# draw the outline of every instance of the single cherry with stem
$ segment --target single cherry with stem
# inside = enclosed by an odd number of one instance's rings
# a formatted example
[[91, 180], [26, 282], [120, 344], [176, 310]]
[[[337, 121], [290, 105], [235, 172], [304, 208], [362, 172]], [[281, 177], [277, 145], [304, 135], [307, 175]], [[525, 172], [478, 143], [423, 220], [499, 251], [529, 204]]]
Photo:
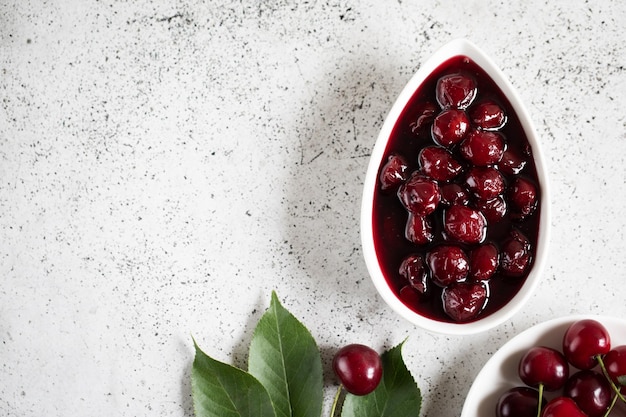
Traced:
[[603, 359], [611, 351], [611, 341], [609, 331], [599, 322], [592, 319], [582, 319], [571, 324], [567, 329], [563, 338], [563, 352], [569, 363], [580, 369], [591, 369], [598, 363], [604, 375], [607, 379], [616, 395], [622, 401], [626, 402], [626, 399], [614, 382], [609, 373]]
[[[543, 398], [544, 389], [547, 391], [554, 391], [563, 387], [569, 376], [569, 369], [568, 364], [563, 354], [557, 350], [549, 347], [541, 346], [537, 346], [528, 350], [520, 360], [518, 371], [520, 378], [526, 385], [538, 389], [539, 393], [538, 398]], [[537, 410], [537, 417], [541, 416], [541, 404], [540, 401]]]
[[592, 319], [582, 319], [571, 324], [567, 329], [563, 337], [563, 353], [570, 364], [579, 369], [583, 370], [593, 368], [598, 362], [598, 358], [602, 355], [606, 354], [610, 349], [611, 345], [609, 331], [599, 322]]
[[337, 406], [342, 389], [344, 389], [351, 394], [360, 396], [368, 394], [375, 390], [381, 381], [383, 370], [381, 357], [376, 351], [369, 347], [361, 344], [349, 344], [340, 349], [334, 356], [332, 364], [333, 369], [340, 381], [340, 385], [334, 399], [331, 411], [331, 417], [333, 417]]

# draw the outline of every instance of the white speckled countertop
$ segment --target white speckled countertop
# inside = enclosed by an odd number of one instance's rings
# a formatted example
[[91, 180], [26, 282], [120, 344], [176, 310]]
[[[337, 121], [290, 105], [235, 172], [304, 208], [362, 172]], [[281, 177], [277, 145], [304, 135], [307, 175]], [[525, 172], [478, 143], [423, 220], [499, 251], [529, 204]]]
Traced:
[[[571, 313], [594, 313], [625, 317], [626, 201], [626, 5], [620, 1], [530, 1], [519, 4], [496, 1], [229, 1], [13, 0], [0, 5], [0, 416], [191, 416], [190, 371], [193, 355], [192, 334], [209, 355], [244, 367], [252, 331], [275, 289], [284, 305], [308, 326], [320, 346], [327, 369], [332, 352], [344, 343], [362, 342], [381, 350], [408, 338], [403, 354], [424, 395], [423, 417], [457, 417], [472, 381], [490, 355], [515, 334], [539, 322]], [[391, 103], [423, 60], [449, 40], [460, 37], [471, 39], [503, 69], [527, 105], [543, 142], [553, 193], [551, 256], [535, 297], [509, 322], [481, 335], [453, 337], [427, 333], [398, 318], [381, 300], [367, 276], [359, 241], [360, 195], [369, 153]], [[336, 388], [327, 381], [328, 398]]]

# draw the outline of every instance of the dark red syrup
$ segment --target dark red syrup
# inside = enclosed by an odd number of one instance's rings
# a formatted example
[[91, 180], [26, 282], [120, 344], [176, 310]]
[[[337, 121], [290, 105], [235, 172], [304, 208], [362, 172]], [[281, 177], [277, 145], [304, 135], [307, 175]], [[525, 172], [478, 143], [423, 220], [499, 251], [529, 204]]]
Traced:
[[[466, 56], [457, 56], [443, 63], [427, 78], [413, 95], [393, 128], [379, 171], [379, 180], [374, 194], [373, 219], [374, 242], [379, 264], [390, 287], [406, 306], [423, 316], [442, 322], [475, 321], [500, 309], [519, 291], [532, 267], [538, 237], [541, 191], [531, 147], [520, 122], [508, 99], [484, 70]], [[480, 211], [486, 219], [486, 233], [479, 243], [454, 241], [444, 227], [444, 211], [449, 207], [442, 197], [435, 211], [422, 214], [431, 228], [426, 236], [427, 243], [409, 241], [405, 233], [409, 212], [398, 196], [398, 189], [416, 172], [424, 173], [419, 161], [420, 152], [427, 146], [439, 146], [449, 151], [462, 168], [459, 174], [452, 173], [453, 179], [440, 178], [438, 182], [441, 191], [448, 184], [458, 184], [455, 189], [466, 195], [455, 203]], [[454, 317], [445, 312], [442, 297], [445, 288], [431, 281], [432, 272], [427, 262], [428, 256], [435, 247], [452, 244], [461, 247], [469, 256], [479, 245], [493, 244], [500, 252], [496, 272], [487, 280], [477, 281], [471, 271], [463, 281], [467, 284], [479, 283], [487, 288], [487, 298], [473, 314]], [[468, 131], [483, 131], [496, 132], [504, 138], [504, 156], [496, 152], [497, 162], [488, 164], [486, 168], [495, 169], [504, 180], [504, 190], [498, 194], [498, 200], [482, 201], [469, 189], [467, 177], [474, 164], [468, 158], [467, 132], [462, 142], [455, 139], [436, 141], [433, 134], [433, 117], [451, 108], [465, 112], [469, 121]], [[436, 91], [439, 79], [451, 74], [460, 74], [475, 81], [475, 97], [455, 103], [438, 98]], [[518, 177], [535, 186], [535, 205], [521, 214], [511, 201], [513, 191], [524, 187], [512, 187]], [[400, 265], [411, 255], [417, 255], [428, 278], [425, 292], [424, 285], [414, 286], [400, 271]], [[504, 252], [513, 235], [525, 237], [526, 258], [522, 259], [525, 263], [521, 269], [515, 270], [515, 262], [505, 258]], [[402, 172], [394, 170], [393, 175], [387, 174], [396, 183], [383, 185], [380, 178], [390, 155], [400, 156], [404, 164]], [[490, 114], [492, 104], [503, 110], [506, 120], [502, 127], [498, 117]], [[524, 196], [516, 196], [516, 201], [524, 201]], [[501, 210], [503, 201], [507, 207], [505, 211]], [[485, 206], [493, 206], [491, 211]]]

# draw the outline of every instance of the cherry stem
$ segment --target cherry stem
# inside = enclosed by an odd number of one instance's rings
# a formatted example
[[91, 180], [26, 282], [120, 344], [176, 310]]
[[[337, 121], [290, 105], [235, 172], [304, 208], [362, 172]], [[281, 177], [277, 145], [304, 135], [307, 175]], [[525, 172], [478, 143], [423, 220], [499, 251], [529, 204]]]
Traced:
[[602, 355], [596, 355], [596, 358], [599, 364], [604, 375], [609, 382], [613, 390], [616, 394], [616, 397], [619, 397], [621, 401], [626, 402], [626, 398], [621, 394], [620, 389], [615, 384], [608, 373], [602, 358]]
[[337, 406], [339, 402], [339, 399], [344, 385], [340, 384], [335, 395], [332, 406], [331, 410], [330, 417], [334, 417]]
[[538, 400], [537, 413], [537, 417], [539, 417], [541, 416], [542, 404], [543, 395], [544, 385], [543, 383], [540, 383], [538, 387]]
[[608, 417], [617, 401], [618, 397], [616, 394], [613, 398], [611, 403], [603, 417]]

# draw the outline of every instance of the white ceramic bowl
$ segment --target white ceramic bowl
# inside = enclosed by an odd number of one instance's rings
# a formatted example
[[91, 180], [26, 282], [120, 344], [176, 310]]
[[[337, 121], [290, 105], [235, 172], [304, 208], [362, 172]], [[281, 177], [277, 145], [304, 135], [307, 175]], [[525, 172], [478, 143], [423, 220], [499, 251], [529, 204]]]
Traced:
[[[501, 395], [511, 388], [523, 385], [518, 375], [518, 363], [527, 350], [535, 346], [546, 346], [562, 351], [562, 338], [567, 328], [577, 320], [588, 319], [594, 319], [605, 326], [611, 337], [611, 345], [616, 346], [626, 344], [626, 320], [613, 317], [588, 315], [575, 315], [555, 319], [541, 323], [526, 330], [514, 337], [500, 348], [486, 363], [474, 381], [468, 393], [461, 413], [461, 417], [495, 416], [495, 411], [498, 400]], [[553, 397], [558, 393], [544, 392], [547, 400]], [[570, 368], [570, 373], [574, 372], [575, 368]]]
[[[364, 258], [373, 283], [385, 302], [398, 314], [419, 327], [438, 333], [463, 335], [481, 332], [503, 323], [516, 313], [528, 300], [537, 286], [544, 268], [549, 238], [550, 208], [550, 195], [546, 168], [539, 141], [533, 124], [526, 109], [512, 85], [492, 60], [473, 44], [465, 39], [458, 39], [446, 44], [421, 66], [402, 91], [386, 117], [377, 140], [373, 148], [364, 184], [361, 211], [361, 236]], [[460, 55], [467, 56], [488, 74], [508, 99], [519, 119], [532, 149], [541, 191], [540, 216], [539, 232], [532, 269], [518, 293], [504, 306], [497, 311], [478, 320], [466, 323], [449, 323], [430, 319], [411, 310], [400, 300], [389, 286], [381, 269], [375, 248], [373, 232], [373, 204], [379, 169], [383, 160], [386, 147], [396, 122], [415, 92], [429, 75], [447, 60]]]

